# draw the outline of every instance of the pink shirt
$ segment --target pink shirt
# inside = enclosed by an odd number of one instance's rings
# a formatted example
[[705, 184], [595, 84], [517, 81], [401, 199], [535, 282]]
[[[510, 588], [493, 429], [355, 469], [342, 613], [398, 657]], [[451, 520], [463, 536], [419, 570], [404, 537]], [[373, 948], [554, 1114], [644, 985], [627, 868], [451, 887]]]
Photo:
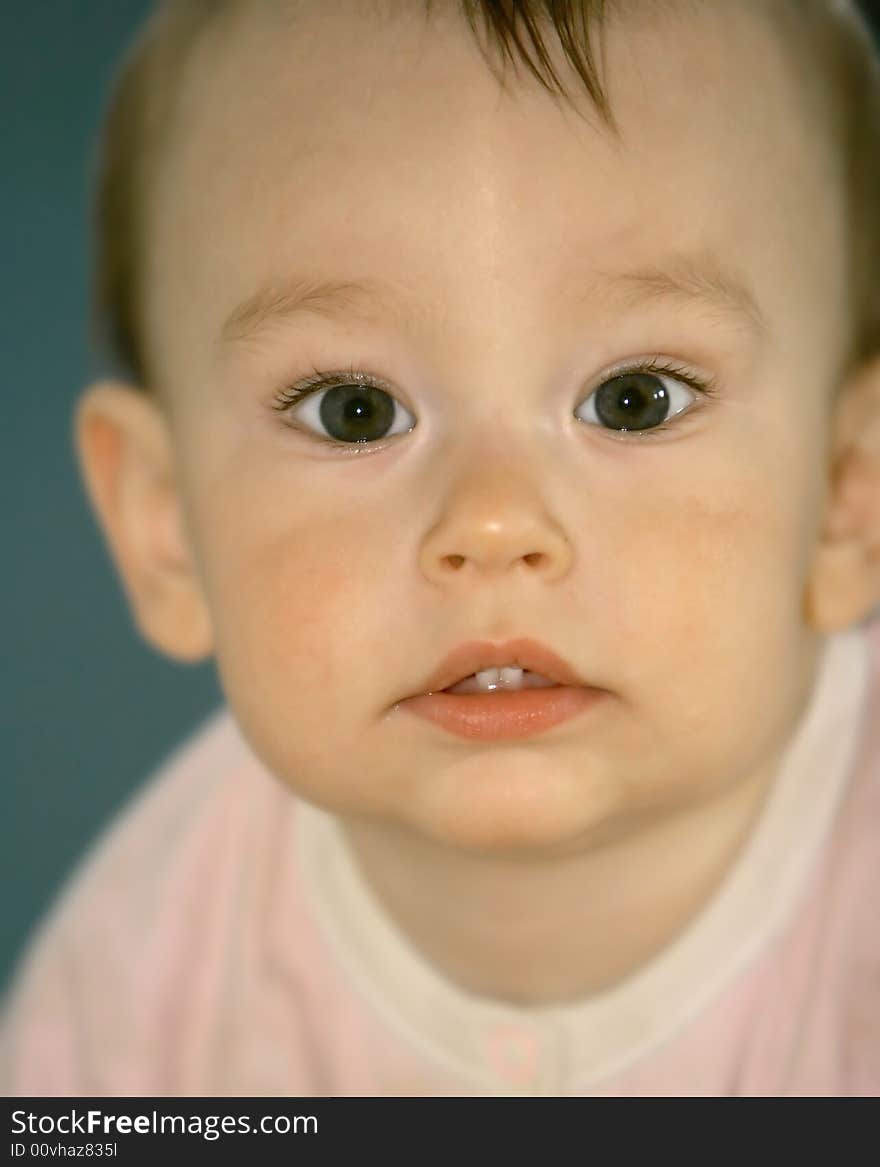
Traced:
[[519, 1008], [465, 993], [430, 966], [393, 925], [361, 879], [332, 818], [291, 795], [255, 758], [227, 710], [220, 710], [178, 749], [106, 833], [72, 879], [24, 955], [4, 1007], [0, 1045], [0, 1090], [5, 1095], [590, 1095], [877, 1095], [880, 1084], [880, 620], [829, 639], [813, 693], [753, 834], [717, 893], [676, 941], [614, 989], [572, 1005]]

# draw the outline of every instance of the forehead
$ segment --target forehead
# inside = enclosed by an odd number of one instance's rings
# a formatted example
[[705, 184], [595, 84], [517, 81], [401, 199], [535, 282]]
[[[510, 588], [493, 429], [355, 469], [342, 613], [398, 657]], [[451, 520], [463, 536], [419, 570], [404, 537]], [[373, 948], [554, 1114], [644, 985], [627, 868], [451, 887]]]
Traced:
[[[618, 302], [603, 294], [609, 273], [662, 269], [667, 257], [706, 257], [754, 301], [779, 337], [817, 309], [816, 288], [826, 303], [844, 303], [828, 285], [843, 278], [844, 228], [835, 150], [811, 122], [800, 73], [758, 4], [747, 1], [722, 5], [623, 5], [607, 24], [604, 82], [620, 137], [603, 128], [549, 31], [550, 57], [586, 119], [550, 98], [523, 70], [502, 94], [456, 4], [439, 6], [427, 20], [423, 4], [239, 5], [200, 44], [179, 106], [173, 144], [158, 188], [151, 243], [150, 316], [154, 334], [170, 319], [211, 341], [260, 288], [298, 286], [297, 280], [376, 281], [399, 292], [394, 301], [426, 327], [444, 326], [485, 342], [494, 312], [557, 312], [581, 293], [593, 296], [598, 320]], [[813, 343], [829, 346], [846, 325], [826, 310]]]

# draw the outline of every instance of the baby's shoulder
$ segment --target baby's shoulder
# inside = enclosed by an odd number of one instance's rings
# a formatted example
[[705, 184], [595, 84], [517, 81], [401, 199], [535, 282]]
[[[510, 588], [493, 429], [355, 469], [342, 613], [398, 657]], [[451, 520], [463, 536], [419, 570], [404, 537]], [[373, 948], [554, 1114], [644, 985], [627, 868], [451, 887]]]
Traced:
[[109, 930], [136, 923], [139, 934], [155, 919], [175, 879], [185, 867], [200, 860], [206, 875], [210, 856], [217, 853], [212, 844], [229, 819], [228, 804], [243, 801], [246, 792], [236, 780], [244, 758], [239, 731], [226, 708], [214, 712], [164, 758], [149, 777], [108, 822], [69, 877], [40, 932], [47, 933], [56, 928], [68, 929], [74, 923], [81, 938], [85, 929]]
[[840, 1068], [846, 1079], [847, 1094], [880, 1093], [880, 931], [877, 908], [880, 897], [880, 621], [869, 629], [872, 652], [870, 684], [862, 714], [862, 734], [853, 773], [832, 832], [823, 916], [824, 926], [818, 967], [827, 969], [827, 975], [816, 978], [823, 1004], [839, 1028]]
[[[4, 1044], [16, 1071], [6, 1070], [16, 1082], [32, 1080], [20, 1063], [52, 1048], [52, 1056], [33, 1066], [33, 1082], [43, 1084], [35, 1093], [48, 1093], [56, 1074], [59, 1092], [78, 1091], [92, 1046], [95, 1064], [104, 1061], [107, 1049], [125, 1045], [130, 1053], [149, 1041], [156, 1024], [167, 1025], [183, 994], [221, 946], [235, 922], [231, 917], [241, 904], [222, 892], [236, 885], [236, 872], [260, 851], [259, 828], [275, 815], [282, 793], [254, 761], [227, 709], [212, 714], [160, 764], [145, 784], [111, 820], [74, 871], [19, 961], [5, 1005]], [[129, 1088], [141, 1093], [145, 1084], [132, 1081]], [[63, 1066], [78, 1066], [66, 1076]]]

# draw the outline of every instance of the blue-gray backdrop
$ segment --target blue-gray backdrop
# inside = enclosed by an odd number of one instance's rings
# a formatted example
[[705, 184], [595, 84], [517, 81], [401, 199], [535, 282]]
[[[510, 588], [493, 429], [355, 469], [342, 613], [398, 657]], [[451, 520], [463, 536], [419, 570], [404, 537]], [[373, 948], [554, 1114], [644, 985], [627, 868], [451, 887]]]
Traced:
[[0, 608], [4, 616], [0, 656], [0, 728], [4, 767], [0, 821], [0, 985], [5, 984], [27, 936], [83, 850], [134, 788], [143, 782], [176, 742], [222, 699], [213, 666], [176, 666], [148, 648], [135, 631], [113, 568], [79, 482], [71, 438], [71, 411], [77, 395], [95, 369], [87, 350], [88, 184], [93, 142], [108, 83], [120, 53], [150, 7], [149, 0], [2, 0], [0, 51], [0, 136], [5, 159], [0, 187], [2, 378], [2, 440]]

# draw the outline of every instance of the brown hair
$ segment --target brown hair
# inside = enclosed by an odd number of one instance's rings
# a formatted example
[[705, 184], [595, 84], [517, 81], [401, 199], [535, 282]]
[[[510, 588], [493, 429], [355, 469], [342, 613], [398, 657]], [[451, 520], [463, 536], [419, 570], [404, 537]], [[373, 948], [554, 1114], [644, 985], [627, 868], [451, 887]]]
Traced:
[[[200, 35], [234, 0], [162, 0], [119, 64], [105, 112], [94, 164], [92, 322], [92, 348], [100, 360], [108, 357], [121, 375], [147, 391], [154, 386], [153, 366], [143, 338], [146, 207], [173, 121], [176, 95]], [[850, 0], [779, 0], [809, 50], [803, 67], [826, 80], [846, 174], [849, 198], [853, 335], [848, 367], [880, 350], [880, 119], [880, 65], [870, 30]], [[480, 17], [486, 42], [515, 66], [517, 57], [549, 92], [568, 96], [552, 64], [541, 29], [550, 26], [604, 124], [617, 129], [598, 75], [591, 34], [602, 30], [608, 9], [622, 0], [459, 0], [459, 5], [491, 69], [495, 66], [484, 50], [477, 25]], [[430, 15], [432, 0], [421, 0]]]

